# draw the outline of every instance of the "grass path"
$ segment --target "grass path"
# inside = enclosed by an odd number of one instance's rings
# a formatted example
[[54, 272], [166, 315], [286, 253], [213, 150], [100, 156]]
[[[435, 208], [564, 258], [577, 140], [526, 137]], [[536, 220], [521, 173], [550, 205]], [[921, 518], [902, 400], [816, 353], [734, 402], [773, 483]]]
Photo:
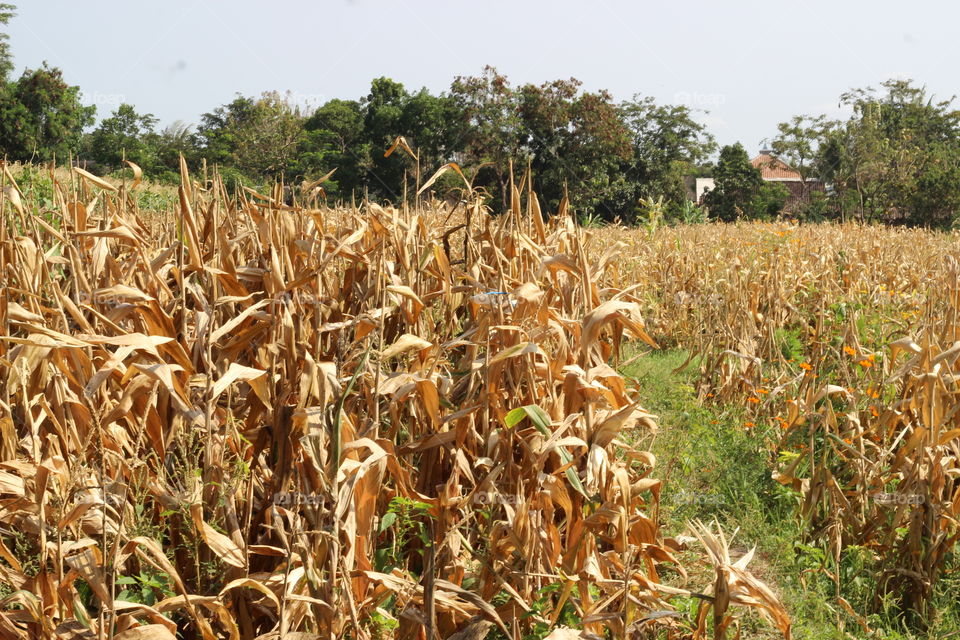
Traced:
[[[794, 638], [828, 640], [847, 638], [880, 638], [903, 639], [919, 637], [884, 627], [893, 617], [876, 614], [867, 621], [871, 634], [844, 613], [845, 631], [837, 630], [833, 584], [822, 568], [829, 564], [819, 550], [800, 544], [802, 530], [795, 516], [796, 497], [771, 479], [771, 456], [762, 434], [745, 422], [737, 409], [703, 405], [697, 401], [693, 380], [697, 372], [695, 362], [679, 373], [675, 370], [687, 360], [687, 353], [678, 349], [645, 354], [623, 368], [625, 375], [638, 381], [644, 408], [659, 417], [659, 432], [641, 436], [641, 444], [656, 455], [658, 476], [663, 481], [661, 518], [669, 535], [684, 534], [687, 522], [695, 517], [706, 522], [716, 518], [728, 533], [740, 528], [730, 547], [742, 554], [756, 545], [756, 555], [748, 567], [776, 591], [794, 619]], [[753, 615], [743, 618], [742, 638], [777, 638], [773, 628]], [[709, 584], [712, 568], [684, 561], [685, 566], [694, 567], [688, 586]], [[947, 632], [956, 630], [956, 603], [938, 619], [937, 628]], [[857, 590], [856, 557], [844, 561], [844, 583]], [[951, 635], [933, 630], [927, 637], [945, 638]], [[689, 612], [695, 612], [697, 603], [691, 599]]]

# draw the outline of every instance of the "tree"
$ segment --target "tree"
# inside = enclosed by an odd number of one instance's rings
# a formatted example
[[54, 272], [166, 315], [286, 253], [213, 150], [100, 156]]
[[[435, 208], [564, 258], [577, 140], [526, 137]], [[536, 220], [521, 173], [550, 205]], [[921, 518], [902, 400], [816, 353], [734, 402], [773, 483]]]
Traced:
[[192, 126], [182, 121], [176, 121], [155, 135], [153, 144], [156, 157], [158, 176], [162, 178], [166, 177], [174, 181], [179, 180], [179, 166], [181, 154], [190, 164], [194, 164], [199, 152], [197, 136], [191, 131]]
[[827, 150], [835, 156], [836, 166], [833, 173], [842, 203], [848, 211], [852, 209], [861, 220], [886, 218], [912, 225], [947, 226], [955, 219], [960, 202], [960, 114], [952, 108], [952, 100], [936, 101], [922, 88], [914, 87], [910, 81], [892, 80], [882, 84], [882, 93], [869, 88], [850, 91], [842, 95], [842, 101], [853, 108], [853, 115], [828, 133], [830, 141]]
[[405, 138], [417, 151], [420, 161], [422, 171], [432, 171], [453, 158], [463, 146], [465, 118], [455, 99], [449, 95], [435, 96], [424, 88], [405, 99], [400, 121], [400, 131]]
[[131, 104], [121, 104], [111, 117], [104, 119], [88, 137], [86, 146], [91, 160], [100, 165], [108, 172], [123, 167], [123, 160], [128, 160], [135, 163], [149, 173], [157, 169], [158, 161], [156, 151], [156, 134], [155, 130], [158, 120], [151, 114], [138, 114]]
[[785, 188], [781, 185], [764, 182], [759, 169], [753, 166], [746, 151], [740, 143], [722, 147], [714, 174], [715, 188], [706, 195], [706, 201], [711, 217], [724, 221], [732, 221], [742, 218], [758, 218], [769, 217], [778, 213], [782, 208], [788, 195]]
[[805, 183], [813, 177], [822, 178], [818, 174], [822, 166], [816, 163], [819, 143], [823, 138], [825, 131], [831, 126], [824, 115], [814, 117], [808, 116], [795, 116], [791, 121], [778, 124], [778, 136], [771, 141], [771, 147], [777, 157], [783, 161], [800, 174], [801, 180]]
[[298, 109], [277, 92], [267, 92], [256, 98], [238, 96], [234, 101], [202, 116], [198, 132], [203, 152], [209, 161], [233, 168], [250, 177], [289, 177], [289, 171], [304, 136], [303, 119]]
[[[79, 149], [84, 129], [94, 122], [95, 107], [81, 105], [79, 87], [67, 85], [61, 71], [46, 64], [35, 70], [27, 70], [15, 81], [8, 80], [14, 68], [8, 33], [0, 33], [0, 150], [8, 159], [21, 162], [34, 161], [46, 162], [55, 157], [65, 159]], [[0, 26], [6, 26], [15, 15], [15, 5], [0, 2]]]
[[364, 159], [364, 181], [371, 197], [399, 202], [403, 194], [404, 170], [412, 176], [415, 163], [401, 154], [384, 158], [384, 152], [396, 137], [403, 134], [403, 115], [410, 96], [402, 84], [385, 77], [373, 79], [368, 95], [361, 102], [364, 121], [363, 138], [369, 145], [369, 156]]
[[537, 85], [527, 84], [517, 89], [518, 110], [520, 115], [519, 130], [521, 143], [534, 173], [537, 191], [542, 203], [547, 204], [549, 208], [555, 208], [564, 194], [565, 184], [575, 188], [583, 183], [587, 177], [576, 171], [576, 167], [565, 164], [564, 160], [573, 161], [569, 153], [572, 146], [571, 105], [579, 90], [580, 82], [572, 78], [568, 80], [558, 80]]
[[539, 86], [528, 84], [518, 90], [521, 141], [530, 161], [535, 186], [543, 204], [549, 209], [555, 209], [566, 192], [575, 209], [586, 215], [599, 214], [610, 220], [621, 212], [603, 207], [604, 203], [618, 200], [617, 195], [625, 187], [620, 169], [631, 156], [630, 136], [609, 93], [580, 93], [580, 81], [572, 78], [544, 83]]
[[525, 170], [528, 159], [533, 169], [534, 184], [546, 208], [554, 208], [566, 190], [578, 212], [631, 221], [637, 213], [640, 199], [664, 196], [668, 207], [681, 208], [685, 199], [683, 177], [703, 162], [714, 148], [713, 140], [685, 106], [658, 106], [648, 97], [616, 105], [607, 92], [581, 92], [581, 83], [574, 78], [515, 88], [492, 67], [486, 67], [480, 76], [456, 78], [450, 92], [463, 114], [464, 142], [461, 158], [467, 167], [482, 168], [473, 183], [495, 194], [505, 210], [509, 195], [506, 187], [511, 159], [518, 173]]
[[494, 67], [486, 66], [480, 76], [470, 77], [458, 76], [451, 85], [450, 94], [461, 112], [465, 124], [462, 139], [462, 163], [471, 166], [479, 172], [474, 180], [475, 186], [484, 189], [505, 209], [508, 201], [507, 186], [510, 160], [522, 161], [520, 121], [516, 91], [512, 89], [506, 76], [499, 74]]
[[0, 142], [3, 146], [3, 151], [12, 161], [48, 161], [55, 157], [65, 159], [79, 149], [84, 129], [94, 123], [95, 107], [81, 105], [78, 87], [68, 85], [63, 79], [61, 70], [44, 65], [38, 70], [26, 70], [16, 82], [8, 84], [0, 95]]
[[369, 143], [364, 140], [364, 120], [361, 105], [356, 101], [333, 99], [318, 108], [305, 122], [305, 134], [300, 153], [300, 172], [306, 175], [316, 174], [315, 178], [336, 168], [336, 174], [324, 187], [331, 196], [344, 198], [363, 188], [365, 166], [369, 165], [371, 151]]
[[829, 121], [823, 116], [799, 116], [779, 126], [779, 135], [773, 142], [774, 150], [793, 163], [804, 179], [815, 177], [831, 185], [830, 203], [843, 217], [854, 216], [861, 221], [883, 221], [925, 226], [946, 227], [954, 223], [960, 210], [960, 113], [952, 107], [953, 99], [938, 101], [908, 80], [890, 80], [882, 84], [880, 90], [869, 88], [852, 90], [841, 95], [841, 102], [853, 111], [846, 121]]
[[[0, 83], [7, 83], [10, 73], [14, 70], [13, 58], [9, 43], [9, 35], [6, 33], [0, 33]], [[15, 16], [16, 5], [5, 3], [0, 3], [0, 25], [4, 26], [8, 25], [10, 20]]]
[[693, 114], [688, 107], [680, 105], [658, 105], [652, 98], [635, 96], [633, 100], [620, 104], [620, 113], [631, 135], [633, 155], [625, 170], [625, 177], [632, 187], [629, 194], [629, 202], [623, 203], [622, 207], [634, 206], [642, 199], [664, 198], [668, 213], [682, 211], [687, 199], [684, 177], [697, 172], [699, 165], [706, 161], [715, 148], [715, 142], [704, 126], [693, 119]]
[[803, 198], [803, 207], [794, 213], [802, 217], [816, 220], [835, 216], [838, 209], [835, 202], [820, 188], [813, 189], [810, 180], [817, 180], [821, 185], [830, 181], [832, 162], [824, 162], [826, 149], [825, 144], [827, 132], [835, 125], [823, 115], [814, 117], [808, 116], [796, 116], [789, 121], [778, 124], [778, 135], [769, 143], [777, 158], [786, 163], [800, 175], [800, 193]]

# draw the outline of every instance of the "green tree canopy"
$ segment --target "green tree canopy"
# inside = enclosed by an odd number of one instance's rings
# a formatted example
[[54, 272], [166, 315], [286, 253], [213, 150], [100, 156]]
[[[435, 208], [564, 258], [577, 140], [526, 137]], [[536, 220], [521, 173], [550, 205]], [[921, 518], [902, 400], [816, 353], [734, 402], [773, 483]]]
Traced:
[[94, 123], [95, 107], [81, 105], [79, 87], [67, 85], [59, 69], [50, 67], [44, 64], [39, 70], [26, 70], [18, 80], [7, 85], [0, 96], [0, 144], [8, 158], [17, 161], [48, 161], [55, 157], [66, 160], [68, 156], [78, 151], [84, 129]]
[[465, 165], [473, 167], [477, 174], [474, 180], [475, 186], [487, 190], [500, 207], [505, 208], [507, 204], [507, 189], [510, 159], [522, 160], [520, 122], [517, 96], [508, 79], [493, 67], [487, 65], [480, 76], [459, 76], [451, 84], [450, 94], [461, 113], [464, 126], [461, 142], [461, 160]]
[[[611, 95], [606, 92], [580, 92], [580, 81], [572, 79], [552, 81], [538, 86], [529, 84], [519, 88], [519, 104], [522, 141], [529, 156], [536, 190], [548, 208], [555, 209], [566, 191], [573, 206], [579, 211], [592, 213], [608, 202], [617, 200], [616, 193], [623, 187], [620, 168], [632, 155], [629, 132], [620, 117]], [[607, 210], [600, 214], [610, 218], [622, 212]]]
[[303, 119], [299, 109], [278, 92], [267, 92], [256, 98], [239, 96], [230, 103], [202, 116], [198, 132], [202, 152], [209, 161], [227, 167], [235, 168], [245, 175], [253, 177], [277, 177], [286, 176], [294, 165], [298, 150], [304, 136]]
[[830, 191], [825, 197], [830, 209], [844, 218], [854, 217], [861, 221], [884, 221], [920, 226], [948, 227], [954, 224], [960, 211], [960, 113], [953, 106], [953, 99], [938, 100], [908, 80], [889, 80], [878, 88], [853, 89], [841, 95], [841, 103], [850, 108], [851, 114], [846, 120], [830, 121], [824, 116], [798, 116], [778, 126], [779, 132], [772, 145], [777, 154], [795, 168], [805, 180], [818, 179], [829, 185]]
[[315, 175], [337, 168], [337, 173], [326, 187], [331, 194], [346, 198], [350, 193], [365, 192], [372, 198], [399, 201], [403, 194], [405, 171], [407, 175], [408, 196], [413, 192], [417, 163], [402, 150], [385, 157], [384, 153], [398, 136], [402, 136], [420, 160], [421, 182], [426, 179], [426, 174], [452, 158], [464, 145], [462, 112], [453, 98], [448, 95], [436, 96], [424, 89], [412, 94], [401, 84], [387, 78], [378, 78], [372, 81], [369, 94], [360, 101], [332, 100], [319, 107], [305, 122], [306, 135], [301, 148], [300, 173]]
[[123, 160], [128, 160], [137, 164], [146, 171], [151, 172], [155, 171], [159, 164], [156, 152], [157, 135], [155, 130], [158, 120], [151, 114], [139, 114], [131, 104], [121, 104], [111, 116], [103, 120], [93, 132], [89, 135], [85, 146], [89, 158], [108, 171], [123, 167]]
[[365, 167], [369, 165], [371, 151], [369, 143], [364, 140], [364, 119], [361, 105], [358, 101], [333, 99], [319, 107], [305, 122], [305, 133], [301, 148], [299, 173], [316, 177], [336, 168], [336, 174], [324, 187], [332, 196], [345, 198], [358, 189], [362, 189]]
[[198, 154], [198, 138], [192, 131], [192, 126], [182, 121], [175, 121], [155, 135], [153, 146], [158, 170], [173, 174], [169, 177], [176, 179], [179, 173], [179, 160], [181, 155], [191, 161], [195, 161]]
[[936, 101], [922, 88], [916, 87], [909, 81], [894, 80], [883, 83], [879, 92], [870, 88], [854, 90], [842, 95], [842, 102], [853, 108], [853, 114], [846, 122], [839, 122], [824, 132], [820, 161], [824, 171], [835, 184], [842, 209], [864, 220], [889, 219], [912, 225], [946, 226], [954, 221], [960, 208], [960, 113], [952, 107], [952, 100]]
[[[9, 44], [9, 35], [4, 32], [0, 32], [0, 82], [6, 83], [14, 68], [13, 57]], [[16, 6], [8, 3], [0, 3], [0, 26], [6, 26], [15, 15]]]
[[814, 117], [808, 116], [795, 116], [791, 121], [778, 124], [778, 134], [771, 142], [771, 148], [777, 158], [783, 161], [800, 174], [801, 180], [806, 181], [812, 178], [823, 178], [822, 172], [823, 166], [817, 161], [820, 141], [831, 126], [824, 115]]
[[693, 112], [684, 105], [659, 105], [650, 97], [635, 96], [632, 101], [620, 104], [620, 113], [630, 133], [633, 154], [625, 169], [625, 178], [631, 187], [627, 194], [628, 200], [617, 206], [624, 209], [634, 206], [642, 199], [655, 199], [662, 196], [669, 210], [677, 211], [682, 208], [687, 199], [684, 177], [696, 173], [700, 164], [705, 162], [717, 146], [704, 125], [695, 121]]

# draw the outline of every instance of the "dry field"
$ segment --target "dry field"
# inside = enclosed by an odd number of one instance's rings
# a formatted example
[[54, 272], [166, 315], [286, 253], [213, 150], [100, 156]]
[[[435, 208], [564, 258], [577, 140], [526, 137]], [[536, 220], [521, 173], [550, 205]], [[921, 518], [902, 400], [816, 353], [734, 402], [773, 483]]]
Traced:
[[[795, 494], [809, 540], [839, 558], [852, 546], [870, 549], [879, 593], [903, 593], [902, 610], [922, 618], [958, 535], [960, 429], [956, 393], [958, 264], [955, 238], [920, 231], [755, 224], [642, 229], [582, 229], [562, 208], [543, 223], [533, 194], [515, 191], [511, 213], [492, 218], [474, 197], [454, 212], [438, 206], [330, 210], [313, 201], [282, 207], [280, 193], [227, 195], [216, 180], [205, 190], [184, 171], [179, 208], [140, 211], [135, 183], [117, 186], [89, 176], [53, 177], [54, 199], [41, 207], [12, 187], [4, 193], [0, 262], [4, 269], [0, 318], [0, 636], [14, 638], [401, 638], [564, 637], [560, 624], [602, 636], [650, 638], [734, 637], [744, 618], [762, 616], [771, 635], [790, 638], [791, 621], [776, 592], [750, 572], [751, 553], [730, 555], [730, 531], [694, 520], [685, 536], [665, 536], [657, 460], [642, 444], [654, 439], [658, 421], [638, 403], [638, 388], [619, 368], [624, 348], [683, 347], [695, 355], [702, 403], [743, 406], [745, 425], [769, 451], [770, 472]], [[869, 628], [860, 604], [846, 601], [842, 576], [835, 570], [836, 605], [855, 630]]]

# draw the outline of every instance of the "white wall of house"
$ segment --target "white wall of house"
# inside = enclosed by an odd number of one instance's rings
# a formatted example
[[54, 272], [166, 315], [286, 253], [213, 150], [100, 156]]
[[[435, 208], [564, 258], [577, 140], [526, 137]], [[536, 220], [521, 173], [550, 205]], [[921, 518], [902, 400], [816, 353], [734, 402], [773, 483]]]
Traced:
[[713, 178], [697, 178], [695, 184], [696, 199], [699, 200], [704, 194], [706, 192], [713, 190], [715, 186], [715, 182]]

